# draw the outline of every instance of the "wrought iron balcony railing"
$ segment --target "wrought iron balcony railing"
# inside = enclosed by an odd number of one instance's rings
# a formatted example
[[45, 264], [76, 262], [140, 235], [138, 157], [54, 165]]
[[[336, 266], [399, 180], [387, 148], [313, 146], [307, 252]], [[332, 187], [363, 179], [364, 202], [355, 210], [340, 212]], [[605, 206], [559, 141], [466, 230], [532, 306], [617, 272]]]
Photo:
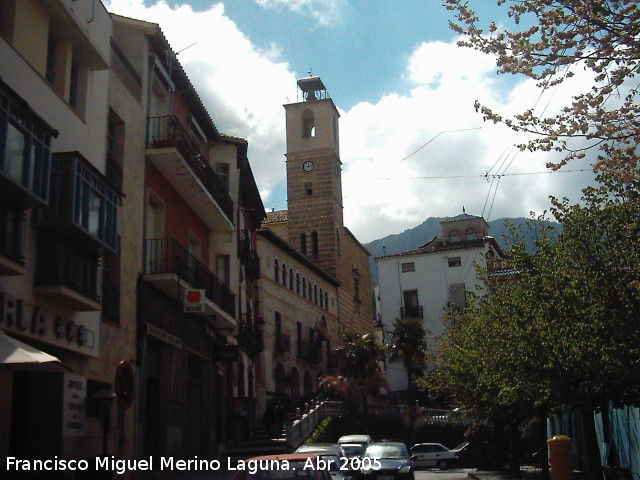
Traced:
[[420, 304], [415, 306], [406, 306], [401, 308], [401, 318], [423, 318], [423, 308]]
[[231, 316], [235, 318], [235, 296], [219, 278], [211, 272], [181, 245], [174, 238], [164, 238], [160, 239], [150, 239], [146, 241], [145, 274], [173, 273], [196, 289], [204, 289], [207, 298], [216, 304]]
[[158, 148], [173, 147], [177, 148], [191, 169], [214, 199], [229, 220], [233, 222], [233, 201], [229, 194], [225, 185], [208, 163], [199, 145], [189, 134], [177, 117], [173, 116], [162, 116], [160, 117], [149, 117], [149, 133], [148, 148]]
[[281, 334], [276, 334], [275, 341], [275, 351], [285, 353], [291, 352], [291, 340], [289, 335], [280, 333]]

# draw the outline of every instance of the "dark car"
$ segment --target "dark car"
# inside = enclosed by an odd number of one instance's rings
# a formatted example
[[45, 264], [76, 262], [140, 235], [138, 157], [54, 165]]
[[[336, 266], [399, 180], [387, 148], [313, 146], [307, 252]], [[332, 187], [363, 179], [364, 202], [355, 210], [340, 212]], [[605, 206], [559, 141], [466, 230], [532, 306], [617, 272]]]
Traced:
[[377, 442], [368, 446], [362, 459], [362, 467], [360, 471], [363, 480], [415, 480], [413, 466], [408, 449], [403, 442]]

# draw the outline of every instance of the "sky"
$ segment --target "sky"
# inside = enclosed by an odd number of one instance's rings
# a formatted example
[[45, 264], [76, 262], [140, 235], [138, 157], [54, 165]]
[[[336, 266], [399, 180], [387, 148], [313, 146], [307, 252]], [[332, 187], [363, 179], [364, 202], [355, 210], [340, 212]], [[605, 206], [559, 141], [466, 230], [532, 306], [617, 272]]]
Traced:
[[[571, 163], [558, 173], [549, 173], [546, 162], [560, 159], [557, 153], [520, 152], [514, 145], [531, 139], [524, 134], [516, 134], [503, 126], [484, 122], [473, 106], [476, 100], [508, 116], [532, 108], [547, 115], [557, 112], [575, 92], [584, 90], [592, 81], [587, 72], [576, 70], [573, 77], [559, 87], [541, 92], [530, 79], [496, 74], [495, 58], [457, 45], [458, 38], [448, 25], [453, 16], [436, 0], [239, 0], [102, 0], [110, 12], [159, 24], [203, 101], [219, 131], [249, 140], [249, 159], [266, 209], [286, 210], [285, 129], [284, 104], [298, 101], [296, 80], [311, 75], [320, 77], [339, 111], [344, 215], [345, 224], [363, 244], [417, 226], [429, 217], [451, 217], [463, 212], [484, 216], [486, 220], [541, 214], [550, 207], [549, 195], [579, 201], [581, 189], [594, 182], [589, 158]], [[503, 11], [487, 0], [472, 0], [481, 18], [505, 20]]]

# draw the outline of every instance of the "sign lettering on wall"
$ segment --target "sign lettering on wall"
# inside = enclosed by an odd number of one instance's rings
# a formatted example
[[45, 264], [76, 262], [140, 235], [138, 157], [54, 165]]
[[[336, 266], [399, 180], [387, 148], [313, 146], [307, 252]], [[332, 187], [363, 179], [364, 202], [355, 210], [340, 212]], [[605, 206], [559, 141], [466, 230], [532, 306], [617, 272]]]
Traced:
[[98, 356], [96, 335], [99, 319], [97, 314], [95, 327], [56, 315], [46, 311], [39, 306], [26, 303], [23, 299], [18, 298], [6, 292], [0, 292], [0, 328], [16, 333], [27, 336], [70, 350], [87, 355]]

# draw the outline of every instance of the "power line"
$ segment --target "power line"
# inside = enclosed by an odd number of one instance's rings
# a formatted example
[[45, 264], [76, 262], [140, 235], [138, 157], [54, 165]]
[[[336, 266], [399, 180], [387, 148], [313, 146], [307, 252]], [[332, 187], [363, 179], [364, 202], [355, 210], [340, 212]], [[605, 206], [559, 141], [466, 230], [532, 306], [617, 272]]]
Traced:
[[429, 176], [403, 177], [381, 177], [377, 179], [389, 181], [396, 180], [407, 180], [430, 179], [443, 179], [466, 178], [473, 178], [496, 179], [509, 176], [516, 176], [533, 175], [544, 174], [571, 173], [593, 171], [590, 169], [568, 169], [566, 170], [559, 170], [555, 171], [551, 170], [546, 171], [528, 172], [512, 173], [494, 174], [484, 173], [486, 174], [464, 175]]

